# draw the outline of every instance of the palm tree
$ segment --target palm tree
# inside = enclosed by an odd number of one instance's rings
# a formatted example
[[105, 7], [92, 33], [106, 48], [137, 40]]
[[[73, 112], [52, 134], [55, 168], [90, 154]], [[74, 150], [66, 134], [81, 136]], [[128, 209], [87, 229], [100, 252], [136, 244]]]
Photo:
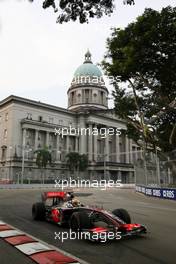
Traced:
[[69, 171], [73, 172], [73, 175], [75, 175], [75, 172], [78, 171], [79, 163], [79, 153], [75, 152], [71, 152], [67, 154], [66, 157], [66, 162], [69, 169]]
[[41, 171], [41, 178], [44, 185], [45, 176], [44, 178], [44, 172], [48, 163], [51, 165], [52, 160], [51, 158], [51, 154], [48, 149], [47, 147], [42, 148], [44, 149], [35, 150], [37, 151], [33, 152], [37, 154], [36, 160], [36, 164]]
[[80, 154], [79, 165], [79, 171], [85, 171], [87, 169], [88, 165], [88, 158], [86, 154], [82, 154], [81, 156]]
[[85, 171], [87, 169], [88, 165], [88, 159], [87, 155], [84, 154], [80, 155], [79, 153], [75, 152], [71, 152], [66, 155], [66, 159], [67, 165], [70, 171], [72, 171], [74, 176], [76, 176], [75, 173], [76, 172], [77, 172], [77, 176], [78, 178], [79, 171]]

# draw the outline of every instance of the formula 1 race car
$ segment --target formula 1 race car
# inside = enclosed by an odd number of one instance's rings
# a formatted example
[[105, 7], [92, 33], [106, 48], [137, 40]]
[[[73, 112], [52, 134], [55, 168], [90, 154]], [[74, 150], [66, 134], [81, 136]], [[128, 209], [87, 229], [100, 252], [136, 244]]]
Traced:
[[69, 226], [71, 230], [80, 232], [86, 231], [88, 235], [86, 238], [93, 241], [100, 241], [102, 238], [102, 232], [108, 239], [111, 232], [111, 238], [118, 239], [117, 237], [121, 238], [127, 236], [132, 236], [141, 234], [145, 234], [147, 230], [145, 226], [140, 224], [131, 223], [131, 218], [128, 212], [124, 209], [116, 209], [111, 212], [109, 212], [103, 209], [92, 206], [85, 206], [75, 199], [73, 193], [65, 192], [46, 192], [42, 194], [42, 202], [35, 203], [32, 207], [32, 215], [34, 220], [44, 220], [55, 223], [61, 226]]

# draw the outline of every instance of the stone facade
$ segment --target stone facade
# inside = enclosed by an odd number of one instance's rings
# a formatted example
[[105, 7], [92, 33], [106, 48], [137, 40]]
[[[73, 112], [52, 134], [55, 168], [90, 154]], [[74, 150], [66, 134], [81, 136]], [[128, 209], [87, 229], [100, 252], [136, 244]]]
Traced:
[[[51, 151], [52, 159], [52, 165], [47, 167], [45, 174], [45, 179], [50, 180], [57, 178], [67, 179], [70, 175], [65, 160], [66, 154], [70, 152], [77, 152], [88, 155], [89, 164], [88, 170], [80, 175], [86, 179], [105, 179], [121, 180], [128, 183], [134, 182], [134, 171], [133, 164], [141, 155], [137, 146], [129, 139], [123, 133], [119, 136], [111, 133], [105, 137], [99, 134], [91, 133], [94, 131], [106, 131], [110, 128], [126, 131], [126, 123], [115, 116], [112, 110], [108, 110], [106, 100], [108, 93], [107, 88], [102, 84], [94, 84], [86, 83], [86, 88], [84, 83], [75, 86], [72, 81], [72, 84], [68, 91], [68, 109], [66, 109], [15, 96], [10, 96], [0, 102], [0, 180], [11, 180], [14, 182], [19, 182], [23, 173], [25, 181], [40, 181], [40, 171], [36, 165], [36, 156], [35, 151], [46, 146]], [[63, 136], [55, 132], [61, 129], [67, 129], [69, 133]], [[69, 131], [70, 128], [77, 129], [75, 134]], [[84, 129], [84, 133], [77, 133], [82, 130]]]

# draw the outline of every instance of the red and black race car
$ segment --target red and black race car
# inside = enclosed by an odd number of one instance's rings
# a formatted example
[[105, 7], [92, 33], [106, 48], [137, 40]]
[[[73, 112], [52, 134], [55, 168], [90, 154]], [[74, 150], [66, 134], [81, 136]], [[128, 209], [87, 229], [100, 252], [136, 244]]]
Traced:
[[46, 192], [42, 194], [42, 202], [35, 203], [32, 207], [32, 215], [34, 220], [44, 220], [49, 221], [61, 226], [69, 226], [71, 230], [76, 231], [83, 232], [87, 232], [87, 238], [94, 241], [102, 239], [102, 232], [108, 239], [111, 232], [111, 238], [118, 239], [127, 236], [132, 236], [147, 233], [147, 229], [144, 225], [133, 223], [131, 223], [131, 218], [128, 212], [124, 208], [116, 209], [111, 212], [109, 212], [101, 208], [90, 206], [86, 206], [78, 202], [74, 197], [72, 193], [61, 191], [63, 192]]

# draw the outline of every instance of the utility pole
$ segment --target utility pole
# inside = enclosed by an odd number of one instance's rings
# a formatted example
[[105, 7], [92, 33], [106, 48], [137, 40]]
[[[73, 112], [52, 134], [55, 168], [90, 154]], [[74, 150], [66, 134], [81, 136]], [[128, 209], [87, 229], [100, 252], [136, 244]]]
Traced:
[[24, 167], [25, 163], [24, 165], [25, 161], [25, 147], [26, 133], [26, 128], [25, 130], [24, 128], [23, 132], [22, 136], [23, 134], [22, 145], [22, 163], [21, 178], [21, 184], [23, 184], [24, 176]]
[[104, 156], [103, 154], [104, 158], [104, 177], [105, 181], [107, 177], [106, 168], [106, 159], [107, 155], [106, 150], [106, 145], [104, 145]]

